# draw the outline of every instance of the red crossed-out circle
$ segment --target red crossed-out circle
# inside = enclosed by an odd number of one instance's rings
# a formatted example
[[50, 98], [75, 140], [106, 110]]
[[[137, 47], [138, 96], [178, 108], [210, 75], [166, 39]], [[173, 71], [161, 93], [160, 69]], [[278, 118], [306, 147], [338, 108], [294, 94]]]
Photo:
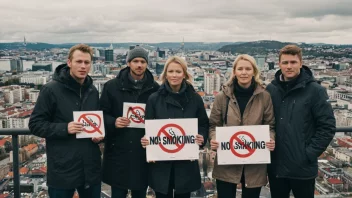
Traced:
[[[165, 129], [169, 127], [173, 127], [178, 129], [182, 134], [184, 137], [185, 135], [185, 130], [184, 132], [183, 128], [176, 124], [168, 124], [164, 126], [159, 130], [159, 131], [157, 135], [159, 137], [161, 137], [161, 134], [164, 134], [167, 138], [171, 140], [172, 138], [172, 137]], [[176, 153], [180, 151], [185, 145], [186, 144], [180, 144], [176, 143], [177, 148], [173, 150], [169, 149], [168, 149], [160, 142], [159, 141], [159, 145], [161, 149], [165, 152], [170, 153]]]
[[[93, 129], [94, 130], [88, 130], [85, 128], [83, 128], [83, 131], [89, 133], [93, 133], [97, 132], [101, 134], [102, 136], [102, 133], [99, 128], [100, 128], [101, 124], [101, 117], [97, 114], [90, 113], [86, 114], [83, 114], [79, 117], [78, 122], [81, 122], [82, 119], [86, 121]], [[89, 117], [93, 116], [91, 117], [97, 117], [99, 121], [98, 126], [96, 126], [87, 118]]]
[[129, 107], [128, 110], [127, 115], [129, 118], [130, 114], [131, 114], [137, 117], [137, 119], [133, 118], [131, 118], [131, 121], [135, 123], [145, 123], [144, 119], [139, 115], [137, 113], [135, 110], [140, 110], [145, 116], [145, 110], [142, 108], [138, 106], [134, 107]]
[[[236, 156], [241, 158], [245, 158], [251, 156], [255, 151], [255, 149], [253, 149], [244, 144], [244, 142], [237, 137], [240, 135], [244, 135], [248, 136], [251, 140], [253, 142], [255, 142], [255, 139], [253, 135], [246, 131], [238, 131], [240, 132], [236, 132], [230, 139], [230, 149], [232, 153]], [[237, 152], [234, 148], [234, 141], [236, 141], [240, 144], [244, 146], [248, 151], [248, 153], [246, 154], [241, 154]]]

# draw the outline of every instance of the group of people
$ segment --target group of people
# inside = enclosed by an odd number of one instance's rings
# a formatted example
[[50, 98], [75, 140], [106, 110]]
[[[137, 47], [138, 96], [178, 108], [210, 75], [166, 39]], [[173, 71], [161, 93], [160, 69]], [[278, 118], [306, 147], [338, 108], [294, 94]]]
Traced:
[[[89, 46], [82, 44], [70, 48], [67, 64], [57, 66], [52, 80], [42, 88], [28, 125], [32, 134], [46, 139], [47, 159], [47, 183], [50, 198], [71, 198], [76, 190], [81, 198], [100, 198], [101, 182], [111, 185], [111, 198], [125, 198], [130, 189], [133, 198], [145, 198], [148, 185], [154, 190], [157, 198], [190, 198], [191, 192], [201, 188], [201, 180], [199, 166], [197, 160], [187, 160], [146, 162], [146, 149], [149, 144], [144, 128], [129, 128], [130, 120], [123, 115], [123, 103], [146, 103], [145, 119], [198, 118], [198, 134], [195, 142], [202, 148], [209, 141], [211, 149], [216, 151], [219, 145], [216, 139], [216, 127], [248, 125], [270, 125], [270, 142], [266, 142], [266, 148], [271, 151], [271, 164], [218, 165], [216, 159], [212, 176], [216, 179], [217, 198], [235, 198], [237, 185], [242, 184], [242, 198], [258, 198], [262, 187], [269, 181], [272, 198], [288, 198], [291, 190], [297, 198], [314, 198], [315, 178], [318, 172], [317, 158], [326, 148], [335, 134], [335, 120], [332, 108], [328, 101], [326, 90], [315, 81], [310, 69], [302, 64], [302, 50], [293, 44], [280, 49], [279, 60], [280, 71], [278, 70], [273, 81], [265, 88], [260, 79], [260, 72], [253, 57], [246, 55], [239, 55], [233, 63], [232, 76], [216, 96], [209, 119], [206, 113], [203, 101], [192, 86], [192, 77], [188, 72], [186, 60], [176, 56], [168, 58], [160, 77], [161, 85], [157, 83], [147, 67], [149, 63], [147, 51], [140, 47], [136, 47], [128, 52], [126, 60], [128, 66], [121, 70], [117, 76], [105, 84], [100, 98], [91, 78], [88, 74], [92, 65], [93, 52]], [[104, 111], [105, 138], [76, 139], [75, 133], [82, 133], [83, 124], [73, 121], [73, 111]], [[102, 164], [99, 142], [105, 142]]]

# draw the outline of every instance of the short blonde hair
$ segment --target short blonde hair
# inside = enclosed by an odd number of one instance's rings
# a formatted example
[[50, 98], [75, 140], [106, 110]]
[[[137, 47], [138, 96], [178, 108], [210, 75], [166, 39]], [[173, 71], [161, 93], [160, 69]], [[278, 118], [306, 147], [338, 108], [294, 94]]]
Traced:
[[168, 66], [172, 63], [176, 63], [180, 65], [181, 65], [183, 71], [185, 75], [185, 79], [188, 83], [192, 84], [192, 78], [191, 74], [188, 73], [187, 68], [187, 63], [183, 58], [176, 56], [172, 56], [167, 60], [165, 64], [164, 69], [160, 77], [160, 79], [164, 84], [167, 79], [166, 78]]
[[251, 56], [247, 54], [241, 54], [240, 56], [239, 54], [233, 63], [233, 68], [232, 75], [230, 79], [230, 81], [233, 81], [235, 77], [234, 72], [238, 63], [240, 60], [244, 60], [250, 62], [253, 68], [254, 72], [254, 79], [256, 83], [262, 85], [262, 80], [260, 78], [260, 72], [258, 68], [257, 64], [254, 58]]
[[69, 60], [72, 61], [73, 55], [73, 53], [77, 50], [78, 50], [84, 53], [89, 53], [91, 57], [91, 60], [93, 60], [93, 51], [91, 47], [85, 44], [79, 44], [77, 45], [76, 45], [70, 48], [69, 54], [68, 57]]

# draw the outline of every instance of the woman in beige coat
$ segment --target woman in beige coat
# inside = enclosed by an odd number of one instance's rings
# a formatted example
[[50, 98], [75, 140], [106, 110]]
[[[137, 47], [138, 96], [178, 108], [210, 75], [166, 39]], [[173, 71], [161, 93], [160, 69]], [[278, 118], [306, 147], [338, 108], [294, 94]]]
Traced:
[[[210, 128], [209, 137], [212, 150], [217, 150], [220, 144], [216, 141], [215, 132], [215, 128], [225, 126], [256, 125], [270, 125], [270, 142], [266, 142], [266, 146], [271, 152], [275, 147], [275, 140], [274, 126], [275, 122], [272, 102], [269, 94], [264, 88], [259, 77], [260, 73], [258, 69], [254, 58], [244, 54], [237, 57], [233, 64], [233, 74], [231, 78], [223, 87], [222, 91], [216, 96], [210, 116]], [[218, 165], [216, 158], [212, 177], [216, 179], [218, 198], [236, 198], [236, 192], [237, 184], [242, 183], [242, 198], [259, 198], [261, 187], [267, 184], [267, 164], [224, 165]]]

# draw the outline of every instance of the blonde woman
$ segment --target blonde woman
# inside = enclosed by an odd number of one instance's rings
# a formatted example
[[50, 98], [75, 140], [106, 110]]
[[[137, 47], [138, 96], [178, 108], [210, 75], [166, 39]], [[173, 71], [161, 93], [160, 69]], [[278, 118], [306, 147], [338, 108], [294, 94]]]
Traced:
[[[191, 76], [187, 71], [187, 65], [186, 61], [179, 57], [175, 56], [168, 59], [165, 65], [164, 70], [161, 76], [162, 84], [159, 90], [149, 97], [146, 107], [146, 119], [158, 119], [181, 118], [198, 118], [198, 134], [195, 141], [201, 146], [203, 146], [207, 140], [209, 122], [202, 99], [195, 91], [191, 83], [192, 81]], [[149, 163], [149, 185], [156, 193], [156, 198], [190, 198], [190, 192], [200, 189], [201, 185], [200, 172], [198, 162], [199, 161], [181, 160], [179, 161], [160, 161], [153, 163]], [[142, 138], [141, 142], [144, 147], [150, 144], [148, 139]]]
[[[219, 144], [216, 140], [215, 133], [215, 128], [225, 126], [256, 125], [270, 125], [271, 132], [270, 133], [271, 141], [266, 143], [266, 147], [272, 152], [275, 147], [274, 137], [275, 139], [274, 126], [275, 122], [272, 102], [269, 93], [263, 88], [262, 83], [259, 77], [260, 73], [258, 69], [254, 58], [248, 55], [244, 54], [237, 57], [233, 64], [233, 71], [232, 76], [228, 82], [224, 85], [222, 91], [216, 96], [210, 116], [210, 124], [209, 137], [212, 150], [217, 150]], [[242, 183], [242, 198], [259, 198], [261, 187], [267, 184], [267, 164], [226, 165], [218, 165], [216, 159], [212, 177], [216, 179], [218, 198], [236, 198], [236, 192], [237, 184]]]

